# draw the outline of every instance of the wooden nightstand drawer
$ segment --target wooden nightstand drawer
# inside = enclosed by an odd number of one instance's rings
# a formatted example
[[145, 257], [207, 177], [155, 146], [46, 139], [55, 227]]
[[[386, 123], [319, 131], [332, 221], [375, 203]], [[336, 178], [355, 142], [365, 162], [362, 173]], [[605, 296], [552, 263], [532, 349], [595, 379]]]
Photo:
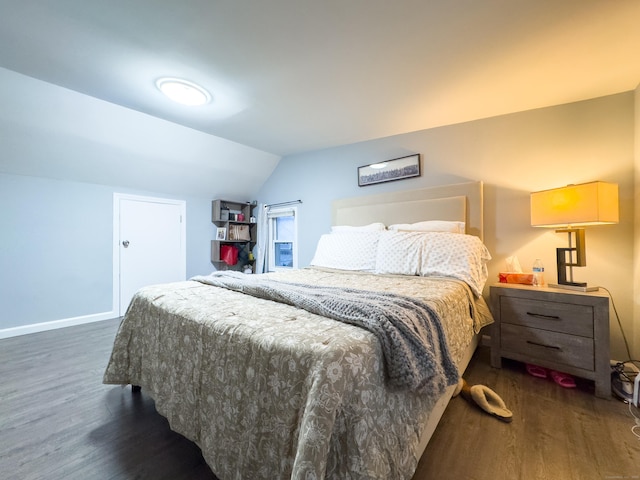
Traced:
[[582, 292], [545, 287], [532, 287], [514, 284], [496, 284], [491, 287], [491, 308], [495, 321], [491, 331], [491, 365], [499, 369], [503, 357], [594, 380], [596, 395], [603, 398], [611, 398], [609, 331], [609, 297], [604, 291]]
[[517, 357], [526, 357], [530, 363], [535, 363], [536, 358], [546, 363], [551, 362], [563, 365], [585, 369], [590, 371], [594, 371], [594, 343], [592, 338], [578, 336], [509, 324], [501, 324], [501, 347], [504, 352], [512, 352]]
[[502, 323], [518, 324], [535, 328], [592, 338], [594, 334], [593, 307], [586, 305], [580, 305], [508, 296], [500, 296], [500, 303], [501, 319]]

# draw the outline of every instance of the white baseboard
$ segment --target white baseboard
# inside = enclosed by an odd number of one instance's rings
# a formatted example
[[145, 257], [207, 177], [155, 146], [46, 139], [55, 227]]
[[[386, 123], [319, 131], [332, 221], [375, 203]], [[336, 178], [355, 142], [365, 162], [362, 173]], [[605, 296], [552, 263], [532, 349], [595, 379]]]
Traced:
[[46, 322], [14, 327], [4, 329], [0, 329], [0, 339], [45, 331], [83, 324], [112, 319], [118, 317], [118, 314], [114, 311], [100, 313]]

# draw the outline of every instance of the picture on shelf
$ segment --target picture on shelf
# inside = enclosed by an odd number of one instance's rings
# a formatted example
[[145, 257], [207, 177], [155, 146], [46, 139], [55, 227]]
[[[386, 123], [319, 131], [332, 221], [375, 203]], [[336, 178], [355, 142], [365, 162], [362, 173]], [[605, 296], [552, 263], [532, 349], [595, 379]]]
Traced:
[[216, 240], [221, 241], [227, 240], [226, 239], [226, 230], [228, 229], [219, 227], [216, 230]]

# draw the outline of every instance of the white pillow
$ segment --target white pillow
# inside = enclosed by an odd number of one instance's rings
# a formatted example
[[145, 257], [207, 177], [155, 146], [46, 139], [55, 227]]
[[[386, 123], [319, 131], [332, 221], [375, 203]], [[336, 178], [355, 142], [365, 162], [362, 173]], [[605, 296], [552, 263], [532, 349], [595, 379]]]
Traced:
[[457, 221], [446, 221], [434, 220], [432, 221], [426, 221], [410, 224], [396, 224], [388, 226], [388, 230], [405, 231], [440, 232], [445, 232], [465, 234], [465, 222]]
[[481, 296], [488, 274], [486, 262], [492, 258], [486, 247], [477, 236], [454, 234], [446, 232], [423, 233], [424, 242], [422, 251], [420, 275], [424, 276], [433, 275], [450, 276], [466, 282], [477, 296]]
[[387, 231], [381, 234], [377, 251], [375, 272], [385, 274], [417, 275], [420, 271], [421, 267], [421, 256], [424, 234], [420, 232], [409, 232]]
[[386, 226], [382, 223], [372, 223], [365, 226], [350, 226], [346, 225], [332, 226], [331, 231], [332, 233], [339, 232], [345, 232], [349, 231], [353, 232], [360, 231], [384, 231]]
[[348, 270], [371, 271], [375, 271], [376, 254], [378, 242], [382, 231], [346, 231], [322, 235], [318, 243], [311, 265], [329, 268]]

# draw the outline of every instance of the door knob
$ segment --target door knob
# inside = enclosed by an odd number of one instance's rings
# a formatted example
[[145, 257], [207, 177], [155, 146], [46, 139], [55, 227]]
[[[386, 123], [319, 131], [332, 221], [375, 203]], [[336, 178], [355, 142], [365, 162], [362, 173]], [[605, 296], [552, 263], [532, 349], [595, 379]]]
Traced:
[[126, 248], [128, 247], [130, 242], [127, 240], [126, 240], [122, 242], [122, 245]]

